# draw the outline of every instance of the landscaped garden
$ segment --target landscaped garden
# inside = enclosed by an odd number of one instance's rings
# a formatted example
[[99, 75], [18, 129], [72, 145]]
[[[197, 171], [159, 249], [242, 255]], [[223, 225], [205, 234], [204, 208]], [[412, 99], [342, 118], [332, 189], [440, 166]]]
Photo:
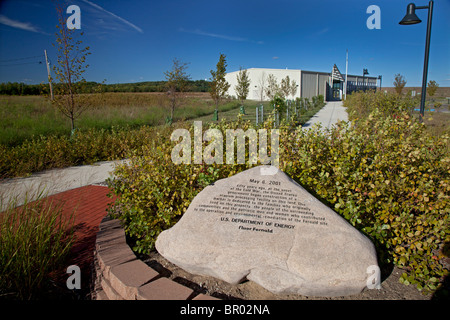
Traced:
[[[304, 100], [291, 105], [287, 115], [285, 105], [277, 105], [279, 126], [275, 122], [273, 108], [269, 103], [264, 104], [264, 123], [255, 124], [256, 108], [260, 103], [245, 102], [245, 114], [241, 114], [240, 102], [233, 100], [220, 104], [219, 121], [212, 121], [212, 109], [204, 97], [192, 97], [193, 101], [178, 109], [173, 124], [165, 124], [166, 110], [153, 122], [149, 120], [152, 114], [163, 108], [142, 101], [165, 100], [165, 95], [127, 94], [111, 94], [108, 104], [100, 104], [80, 118], [78, 129], [71, 134], [64, 120], [38, 97], [1, 97], [8, 100], [3, 111], [5, 127], [18, 133], [25, 127], [35, 128], [21, 138], [14, 135], [0, 146], [1, 177], [23, 176], [45, 169], [90, 163], [105, 160], [129, 158], [129, 162], [118, 167], [109, 185], [120, 198], [110, 210], [111, 215], [123, 221], [125, 230], [136, 254], [148, 254], [153, 248], [158, 234], [178, 221], [196, 194], [209, 184], [219, 179], [231, 176], [248, 168], [250, 164], [175, 165], [170, 158], [175, 143], [169, 138], [175, 129], [184, 128], [193, 133], [192, 120], [202, 121], [204, 129], [216, 128], [224, 132], [228, 129], [265, 129], [269, 132], [276, 126], [280, 131], [280, 168], [370, 238], [376, 246], [382, 271], [394, 266], [402, 270], [401, 283], [412, 284], [424, 292], [445, 295], [444, 282], [448, 274], [450, 164], [448, 114], [441, 112], [428, 113], [421, 124], [416, 113], [417, 100], [390, 94], [368, 92], [352, 94], [345, 102], [350, 121], [339, 123], [331, 129], [323, 129], [318, 126], [305, 130], [298, 126], [306, 121], [306, 114], [314, 113], [323, 105], [319, 97], [306, 109]], [[22, 110], [17, 120], [8, 117], [8, 109], [14, 106]], [[55, 131], [51, 131], [50, 123], [54, 123]], [[193, 107], [198, 102], [200, 111]], [[63, 258], [65, 248], [60, 251]]]
[[[341, 122], [329, 130], [323, 130], [318, 126], [306, 131], [292, 122], [282, 121], [280, 125], [280, 168], [322, 201], [327, 204], [365, 234], [375, 243], [382, 269], [394, 265], [404, 271], [400, 281], [406, 285], [413, 284], [425, 292], [440, 291], [448, 274], [449, 214], [450, 209], [449, 186], [450, 159], [448, 126], [432, 134], [425, 124], [419, 123], [413, 110], [418, 100], [399, 97], [399, 95], [367, 92], [352, 94], [345, 103], [350, 119], [349, 123]], [[116, 178], [108, 182], [120, 199], [110, 211], [112, 216], [121, 219], [137, 253], [146, 254], [153, 249], [156, 238], [161, 231], [169, 228], [177, 222], [192, 200], [204, 187], [218, 179], [228, 177], [251, 167], [247, 164], [177, 165], [171, 161], [171, 152], [175, 143], [169, 138], [175, 128], [194, 129], [188, 122], [171, 127], [162, 128], [143, 146], [141, 154], [116, 170]], [[245, 131], [255, 127], [254, 123], [240, 119], [236, 121], [204, 124], [205, 128], [213, 127], [222, 131], [239, 128]], [[270, 131], [274, 126], [274, 118], [269, 118], [261, 127]]]

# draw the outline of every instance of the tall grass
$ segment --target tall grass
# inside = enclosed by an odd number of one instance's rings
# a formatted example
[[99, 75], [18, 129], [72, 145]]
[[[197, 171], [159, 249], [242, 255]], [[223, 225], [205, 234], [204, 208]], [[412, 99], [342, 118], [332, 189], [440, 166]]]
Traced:
[[62, 206], [41, 198], [31, 203], [26, 201], [23, 206], [16, 209], [14, 199], [10, 202], [7, 210], [0, 214], [0, 298], [21, 299], [34, 299], [45, 298], [47, 293], [55, 289], [51, 281], [51, 273], [59, 269], [63, 264], [72, 246], [73, 240], [73, 215], [63, 215]]
[[71, 132], [65, 120], [51, 105], [49, 101], [39, 96], [0, 96], [0, 144], [11, 146], [20, 144], [25, 140], [34, 136], [56, 134], [65, 134]]
[[[87, 95], [87, 102], [90, 106], [76, 121], [76, 126], [79, 130], [98, 129], [110, 130], [114, 127], [121, 127], [136, 128], [142, 126], [154, 126], [163, 125], [170, 113], [168, 99], [164, 93], [104, 93]], [[48, 99], [42, 96], [0, 96], [0, 144], [10, 147], [19, 145], [26, 140], [31, 140], [41, 136], [68, 136], [70, 132], [70, 121], [57, 111]], [[191, 119], [213, 113], [214, 107], [208, 94], [187, 94], [180, 101], [174, 115], [175, 121]], [[232, 101], [219, 106], [219, 111], [226, 111], [238, 107], [238, 102]]]

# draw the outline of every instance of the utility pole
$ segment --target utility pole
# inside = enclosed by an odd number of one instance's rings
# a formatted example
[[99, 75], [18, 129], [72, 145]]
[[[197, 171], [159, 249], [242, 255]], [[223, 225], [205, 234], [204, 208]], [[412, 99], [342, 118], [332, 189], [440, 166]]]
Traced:
[[47, 52], [48, 51], [44, 50], [46, 62], [47, 70], [48, 74], [48, 78], [50, 90], [51, 100], [53, 101], [54, 98], [52, 84], [51, 80], [50, 69], [47, 56]]

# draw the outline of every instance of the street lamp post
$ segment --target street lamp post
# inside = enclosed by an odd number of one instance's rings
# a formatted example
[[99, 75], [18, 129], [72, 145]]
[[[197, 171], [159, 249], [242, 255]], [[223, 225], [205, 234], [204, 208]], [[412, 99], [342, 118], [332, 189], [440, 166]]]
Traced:
[[420, 6], [416, 7], [414, 3], [408, 4], [407, 8], [407, 12], [405, 16], [398, 24], [404, 25], [408, 25], [420, 23], [421, 21], [415, 13], [415, 9], [428, 9], [428, 17], [427, 24], [426, 39], [425, 52], [423, 73], [422, 88], [421, 96], [420, 113], [420, 121], [423, 122], [424, 112], [425, 108], [426, 92], [427, 79], [429, 56], [431, 30], [433, 7], [434, 1], [430, 0], [428, 6]]
[[363, 90], [365, 93], [366, 89], [365, 75], [368, 75], [369, 74], [367, 69], [363, 69]]

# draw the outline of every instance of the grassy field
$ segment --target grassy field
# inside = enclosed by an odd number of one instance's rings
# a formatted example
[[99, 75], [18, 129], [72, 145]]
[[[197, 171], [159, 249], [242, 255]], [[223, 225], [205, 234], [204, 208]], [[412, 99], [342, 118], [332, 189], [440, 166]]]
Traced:
[[[215, 106], [208, 93], [188, 93], [175, 111], [173, 128], [165, 125], [170, 112], [168, 97], [162, 93], [106, 93], [88, 95], [88, 101], [91, 106], [76, 122], [77, 131], [72, 136], [70, 128], [70, 121], [54, 108], [47, 98], [40, 96], [0, 96], [0, 179], [26, 176], [34, 172], [76, 165], [91, 164], [100, 161], [123, 159], [142, 152], [143, 147], [147, 145], [161, 132], [165, 134], [177, 126], [185, 126], [189, 121], [198, 120], [212, 123]], [[236, 100], [228, 100], [219, 105], [219, 120], [236, 121], [239, 114], [241, 103]], [[256, 121], [256, 107], [260, 103], [253, 101], [244, 102], [246, 113], [242, 120]], [[301, 115], [300, 123], [304, 122], [322, 107], [318, 105], [316, 109], [312, 108]], [[264, 118], [267, 119], [272, 111], [270, 103], [264, 102]]]
[[[427, 129], [431, 134], [435, 136], [439, 136], [446, 133], [450, 135], [450, 112], [425, 112], [424, 121], [424, 125], [425, 123]], [[414, 115], [418, 118], [420, 114], [416, 113]], [[448, 146], [447, 147], [450, 151], [450, 141]]]
[[[77, 120], [76, 125], [79, 130], [96, 129], [104, 129], [109, 130], [114, 127], [120, 127], [137, 128], [145, 125], [150, 126], [163, 125], [170, 113], [168, 97], [163, 93], [105, 93], [89, 95], [89, 102], [92, 106]], [[70, 132], [70, 124], [68, 118], [64, 117], [51, 103], [48, 98], [41, 96], [0, 96], [0, 144], [11, 147], [19, 144], [34, 137], [54, 135], [59, 136], [68, 136]], [[205, 122], [213, 121], [214, 104], [208, 93], [186, 93], [179, 106], [175, 111], [175, 121], [184, 120], [197, 120]], [[450, 114], [446, 101], [442, 100], [443, 105], [438, 112], [426, 112], [425, 123], [433, 134], [440, 134], [449, 128]], [[235, 100], [225, 102], [219, 106], [219, 120], [224, 118], [228, 121], [236, 120], [239, 113], [240, 102]], [[256, 122], [256, 108], [261, 103], [253, 101], [245, 101], [245, 114], [241, 119]], [[268, 102], [264, 102], [264, 120], [271, 114], [272, 108]], [[307, 112], [300, 117], [300, 124], [304, 123], [313, 115]]]
[[[160, 93], [104, 93], [89, 95], [89, 102], [92, 106], [82, 114], [76, 122], [76, 127], [81, 130], [91, 129], [108, 129], [127, 126], [131, 128], [136, 128], [144, 125], [153, 126], [164, 124], [170, 113], [167, 95]], [[11, 146], [17, 145], [28, 139], [42, 135], [70, 135], [70, 121], [53, 107], [50, 101], [42, 96], [0, 96], [0, 144]], [[196, 118], [213, 113], [214, 107], [208, 93], [188, 93], [175, 111], [175, 121]], [[219, 106], [219, 112], [225, 112], [239, 107], [239, 101], [227, 101]]]
[[[168, 97], [163, 93], [103, 93], [88, 95], [88, 102], [91, 106], [76, 120], [76, 128], [82, 131], [89, 129], [106, 129], [127, 127], [132, 129], [144, 126], [156, 126], [165, 124], [166, 120], [170, 113]], [[69, 119], [63, 116], [51, 103], [48, 98], [41, 96], [0, 96], [0, 144], [10, 147], [19, 145], [25, 141], [41, 136], [47, 136], [51, 135], [62, 136], [70, 136], [70, 124]], [[187, 93], [175, 111], [174, 121], [189, 120], [199, 120], [207, 123], [213, 121], [213, 115], [215, 106], [208, 93]], [[219, 104], [219, 120], [224, 118], [228, 121], [236, 120], [240, 110], [241, 103], [236, 100], [229, 100]], [[242, 120], [256, 121], [256, 109], [261, 103], [254, 101], [244, 101], [245, 113]], [[264, 119], [268, 118], [272, 111], [269, 101], [264, 103]], [[300, 124], [305, 122], [318, 110], [304, 113], [300, 119]]]
[[[171, 131], [170, 127], [165, 126], [166, 119], [170, 113], [168, 97], [162, 93], [106, 93], [88, 95], [92, 106], [75, 122], [78, 130], [76, 135], [70, 136], [70, 122], [56, 110], [49, 100], [41, 96], [0, 96], [0, 179], [29, 175], [34, 172], [55, 168], [61, 168], [74, 165], [92, 164], [99, 161], [123, 159], [139, 151], [153, 139], [155, 132]], [[188, 93], [175, 111], [175, 126], [184, 125], [182, 120], [212, 122], [215, 107], [208, 93]], [[439, 112], [426, 112], [425, 122], [427, 129], [434, 135], [441, 135], [449, 132], [450, 114], [444, 104]], [[238, 117], [241, 103], [236, 100], [228, 100], [219, 105], [219, 120], [235, 121]], [[256, 107], [261, 103], [254, 101], [244, 101], [245, 113], [241, 118], [256, 123]], [[319, 110], [320, 106], [302, 112], [295, 125], [303, 124]], [[271, 115], [272, 109], [269, 102], [264, 102], [264, 120]], [[286, 117], [282, 114], [280, 120]], [[414, 112], [415, 117], [419, 112]]]

